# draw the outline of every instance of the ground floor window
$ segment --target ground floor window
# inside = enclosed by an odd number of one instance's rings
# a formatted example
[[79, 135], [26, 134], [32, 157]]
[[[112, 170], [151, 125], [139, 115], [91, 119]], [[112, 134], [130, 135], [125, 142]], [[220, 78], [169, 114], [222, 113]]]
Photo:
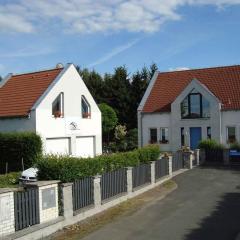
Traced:
[[180, 132], [181, 136], [181, 146], [185, 146], [185, 138], [184, 131], [184, 127], [181, 128], [181, 134]]
[[227, 127], [227, 143], [232, 143], [236, 142], [236, 127]]
[[169, 139], [168, 128], [160, 128], [160, 143], [163, 144], [168, 144], [169, 143]]
[[151, 128], [150, 131], [150, 136], [149, 143], [152, 144], [157, 143], [157, 128]]
[[207, 138], [210, 139], [211, 139], [211, 127], [207, 127]]

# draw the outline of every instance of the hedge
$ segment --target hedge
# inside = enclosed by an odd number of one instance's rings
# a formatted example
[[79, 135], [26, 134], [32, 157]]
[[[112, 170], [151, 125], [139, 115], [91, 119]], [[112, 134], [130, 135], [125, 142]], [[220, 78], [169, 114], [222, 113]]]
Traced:
[[200, 149], [211, 150], [223, 150], [224, 148], [225, 147], [221, 144], [216, 142], [216, 140], [212, 139], [206, 139], [208, 140], [203, 140], [199, 143], [199, 147]]
[[83, 159], [74, 157], [62, 156], [51, 155], [47, 156], [43, 156], [37, 163], [37, 168], [39, 169], [38, 176], [38, 180], [55, 180], [57, 179], [63, 182], [71, 182], [82, 177], [93, 176], [104, 173], [104, 172], [111, 171], [126, 167], [136, 166], [142, 163], [148, 163], [152, 161], [157, 160], [160, 154], [160, 150], [158, 145], [149, 145], [149, 146], [129, 152], [98, 156], [94, 158], [89, 158]]
[[5, 173], [7, 167], [8, 172], [13, 171], [22, 171], [22, 160], [24, 164], [24, 168], [31, 167], [38, 159], [42, 153], [42, 142], [40, 136], [34, 133], [30, 132], [25, 132], [19, 133], [13, 132], [15, 133], [0, 133], [0, 173]]
[[0, 188], [19, 187], [18, 186], [19, 178], [21, 174], [19, 173], [21, 172], [12, 172], [12, 173], [1, 175], [0, 176]]

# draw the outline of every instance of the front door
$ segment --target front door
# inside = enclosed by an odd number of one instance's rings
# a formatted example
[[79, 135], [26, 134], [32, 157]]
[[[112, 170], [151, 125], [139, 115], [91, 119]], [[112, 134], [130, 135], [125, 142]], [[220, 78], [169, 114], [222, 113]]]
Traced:
[[202, 138], [201, 133], [201, 127], [191, 127], [190, 130], [190, 148], [193, 150], [199, 147], [198, 146], [198, 145]]

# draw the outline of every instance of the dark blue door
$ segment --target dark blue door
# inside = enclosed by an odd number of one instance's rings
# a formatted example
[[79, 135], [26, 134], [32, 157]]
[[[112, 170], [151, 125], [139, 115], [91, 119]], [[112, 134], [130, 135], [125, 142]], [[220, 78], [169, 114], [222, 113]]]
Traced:
[[199, 147], [198, 146], [198, 145], [201, 140], [202, 136], [201, 138], [201, 127], [193, 127], [191, 128], [190, 129], [190, 148], [193, 150]]

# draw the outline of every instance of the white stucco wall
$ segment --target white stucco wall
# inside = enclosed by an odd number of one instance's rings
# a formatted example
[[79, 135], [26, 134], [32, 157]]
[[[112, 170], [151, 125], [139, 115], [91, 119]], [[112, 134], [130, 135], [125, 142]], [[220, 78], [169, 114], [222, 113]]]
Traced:
[[35, 132], [35, 111], [31, 111], [31, 116], [29, 119], [28, 117], [24, 118], [8, 118], [0, 119], [0, 132], [15, 132], [15, 131], [19, 132], [26, 131], [30, 131]]
[[[36, 109], [36, 130], [42, 137], [44, 141], [48, 138], [70, 137], [71, 147], [71, 152], [74, 156], [75, 154], [76, 137], [83, 136], [93, 136], [95, 140], [95, 154], [102, 154], [102, 142], [101, 113], [99, 109], [86, 86], [73, 65], [70, 66], [56, 83], [39, 104]], [[54, 118], [52, 115], [52, 103], [62, 91], [64, 94], [64, 118]], [[81, 109], [81, 99], [82, 95], [84, 95], [91, 107], [91, 119], [86, 119], [82, 118]], [[71, 130], [70, 125], [73, 120], [77, 125], [77, 130]]]
[[142, 116], [142, 142], [143, 146], [149, 144], [150, 134], [150, 128], [157, 128], [157, 137], [160, 148], [163, 151], [170, 151], [171, 148], [171, 142], [169, 138], [169, 142], [170, 144], [161, 144], [159, 143], [160, 137], [160, 128], [164, 128], [165, 127], [169, 129], [169, 137], [171, 136], [170, 119], [170, 113], [161, 113], [163, 114], [158, 113], [150, 114], [144, 113]]
[[227, 141], [227, 127], [236, 127], [236, 137], [238, 142], [240, 142], [240, 111], [223, 111], [221, 112], [222, 120], [222, 124], [221, 128], [222, 134], [222, 143], [228, 146]]

